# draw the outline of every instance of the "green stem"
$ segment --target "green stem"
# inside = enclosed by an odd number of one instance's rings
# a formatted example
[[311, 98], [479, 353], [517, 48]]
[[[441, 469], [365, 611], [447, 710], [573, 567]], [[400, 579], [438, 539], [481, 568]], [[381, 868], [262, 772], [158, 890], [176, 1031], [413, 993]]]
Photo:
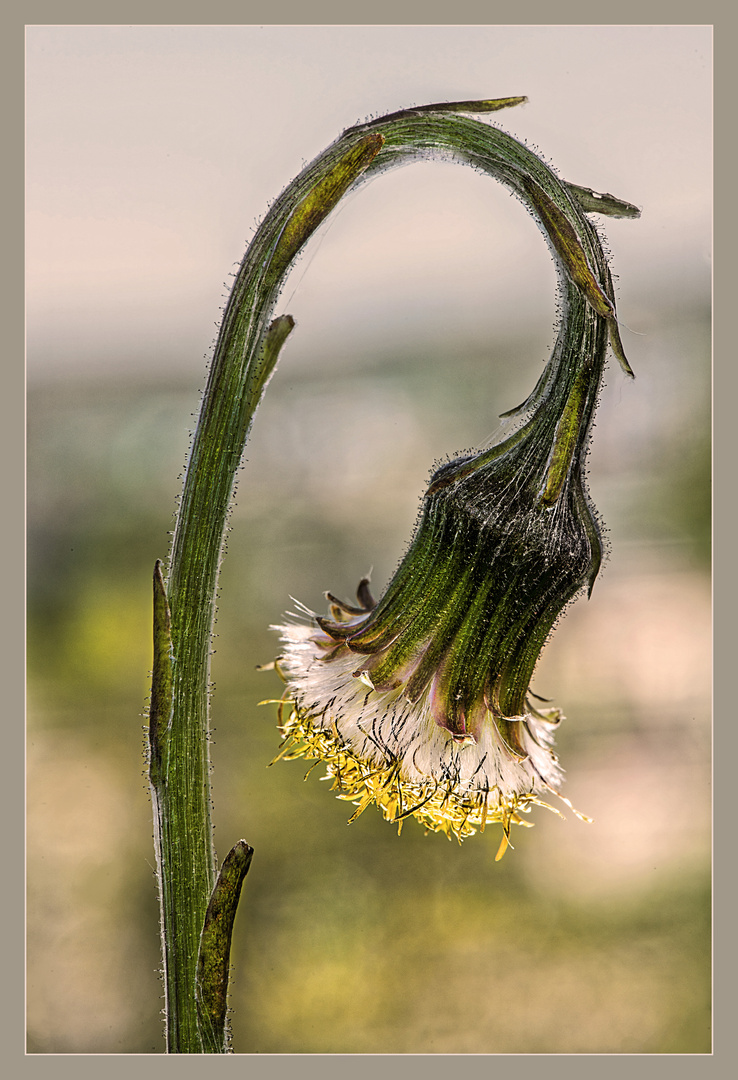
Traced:
[[[182, 1053], [227, 1051], [223, 983], [201, 977], [213, 968], [204, 927], [216, 880], [216, 862], [211, 830], [208, 731], [210, 649], [219, 566], [235, 480], [253, 418], [293, 322], [289, 315], [270, 321], [285, 278], [307, 240], [344, 195], [366, 177], [413, 159], [439, 154], [474, 165], [505, 183], [536, 212], [564, 269], [594, 304], [610, 314], [606, 268], [598, 263], [599, 243], [582, 207], [582, 188], [573, 193], [542, 161], [509, 135], [457, 113], [486, 112], [521, 103], [525, 98], [453, 103], [410, 109], [348, 130], [295, 178], [269, 210], [244, 257], [224, 314], [188, 464], [176, 524], [166, 584], [157, 563], [155, 583], [155, 651], [150, 730], [150, 775], [155, 811], [155, 842], [159, 865], [168, 1051]], [[565, 381], [557, 407], [562, 410], [571, 390], [571, 380]], [[568, 441], [564, 439], [557, 474], [564, 468]], [[552, 368], [540, 385], [550, 384], [556, 373]]]
[[224, 1011], [211, 1001], [213, 980], [198, 981], [198, 972], [212, 968], [212, 944], [207, 934], [200, 946], [217, 871], [211, 828], [208, 735], [210, 648], [221, 550], [236, 474], [254, 414], [294, 321], [287, 315], [268, 323], [282, 280], [302, 246], [383, 144], [381, 137], [371, 133], [344, 150], [308, 185], [295, 183], [257, 235], [238, 275], [222, 326], [190, 456], [176, 527], [166, 588], [157, 563], [155, 590], [155, 656], [150, 729], [150, 776], [155, 812], [155, 842], [159, 869], [168, 1052], [175, 1053], [223, 1052], [228, 1050]]

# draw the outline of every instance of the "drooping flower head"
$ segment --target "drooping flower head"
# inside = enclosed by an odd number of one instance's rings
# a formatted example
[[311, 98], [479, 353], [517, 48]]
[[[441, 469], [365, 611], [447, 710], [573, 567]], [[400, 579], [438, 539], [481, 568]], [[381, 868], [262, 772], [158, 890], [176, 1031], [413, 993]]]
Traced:
[[283, 649], [277, 667], [288, 685], [279, 723], [285, 740], [280, 757], [303, 757], [324, 762], [338, 795], [357, 804], [355, 817], [374, 801], [391, 822], [413, 816], [429, 829], [462, 839], [496, 821], [504, 828], [498, 859], [508, 844], [511, 823], [529, 824], [520, 816], [557, 793], [564, 776], [553, 749], [555, 731], [563, 716], [557, 708], [545, 708], [529, 687], [538, 656], [562, 611], [581, 591], [592, 588], [602, 557], [600, 531], [583, 482], [584, 459], [609, 342], [630, 375], [617, 332], [611, 280], [599, 239], [583, 212], [603, 197], [621, 209], [629, 205], [554, 181], [546, 192], [536, 178], [523, 171], [503, 177], [529, 206], [544, 231], [561, 270], [562, 321], [551, 359], [530, 398], [518, 409], [519, 427], [492, 448], [451, 460], [433, 473], [410, 547], [380, 601], [375, 602], [363, 578], [353, 606], [327, 593], [330, 609], [326, 617], [305, 611], [301, 620], [279, 627]]

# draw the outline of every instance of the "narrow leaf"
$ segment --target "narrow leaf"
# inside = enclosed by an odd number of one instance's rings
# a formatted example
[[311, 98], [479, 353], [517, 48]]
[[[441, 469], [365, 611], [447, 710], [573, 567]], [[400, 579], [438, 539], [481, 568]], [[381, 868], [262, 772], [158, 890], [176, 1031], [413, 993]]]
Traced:
[[231, 850], [224, 860], [209, 902], [201, 937], [197, 966], [196, 990], [198, 1005], [198, 1018], [204, 1046], [210, 1052], [223, 1052], [227, 1047], [226, 1018], [232, 932], [242, 886], [253, 856], [253, 849], [241, 839]]
[[161, 764], [172, 714], [173, 702], [172, 640], [171, 635], [171, 615], [161, 568], [161, 561], [157, 559], [154, 572], [153, 589], [154, 593], [153, 664], [151, 696], [149, 712], [149, 733], [150, 771], [151, 781], [155, 783]]
[[522, 182], [539, 215], [556, 251], [560, 257], [572, 281], [579, 287], [594, 310], [600, 315], [607, 318], [613, 315], [613, 305], [599, 285], [587, 261], [586, 256], [573, 227], [564, 214], [535, 181], [525, 177]]
[[590, 188], [568, 183], [567, 186], [569, 190], [575, 197], [586, 212], [595, 212], [606, 216], [632, 219], [641, 217], [641, 211], [638, 207], [616, 197], [609, 193], [600, 193]]
[[369, 166], [384, 144], [384, 137], [378, 133], [370, 133], [348, 149], [327, 174], [302, 200], [291, 214], [277, 243], [272, 259], [271, 268], [278, 273], [288, 266], [307, 240], [335, 206], [349, 187]]

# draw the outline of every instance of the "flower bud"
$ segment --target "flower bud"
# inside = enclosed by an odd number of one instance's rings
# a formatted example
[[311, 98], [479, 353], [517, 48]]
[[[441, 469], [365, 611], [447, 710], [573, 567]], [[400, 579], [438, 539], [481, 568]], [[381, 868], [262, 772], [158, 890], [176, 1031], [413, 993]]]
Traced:
[[588, 504], [578, 468], [571, 468], [554, 501], [546, 497], [550, 447], [536, 419], [493, 450], [449, 462], [436, 471], [425, 496], [414, 540], [380, 602], [375, 605], [365, 579], [359, 587], [357, 607], [328, 595], [332, 615], [280, 628], [284, 649], [278, 665], [288, 684], [292, 707], [282, 729], [289, 741], [285, 756], [318, 757], [325, 762], [341, 796], [359, 802], [359, 813], [371, 800], [378, 803], [387, 818], [400, 822], [411, 813], [427, 827], [463, 838], [488, 821], [502, 822], [506, 838], [512, 821], [559, 786], [563, 776], [552, 747], [561, 711], [536, 707], [528, 687], [541, 649], [561, 611], [595, 575], [602, 555], [597, 525]]

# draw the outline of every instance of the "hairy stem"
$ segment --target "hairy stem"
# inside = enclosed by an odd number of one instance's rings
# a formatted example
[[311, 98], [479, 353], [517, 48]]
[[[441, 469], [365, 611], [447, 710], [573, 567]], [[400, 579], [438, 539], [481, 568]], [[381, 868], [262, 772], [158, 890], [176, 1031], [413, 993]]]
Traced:
[[[461, 114], [489, 112], [526, 101], [517, 96], [493, 101], [448, 103], [405, 110], [349, 129], [300, 173], [271, 206], [246, 253], [225, 310], [187, 466], [166, 581], [158, 562], [155, 574], [155, 652], [151, 707], [149, 757], [160, 887], [168, 1051], [182, 1053], [221, 1052], [228, 1049], [225, 1016], [228, 948], [239, 888], [226, 888], [229, 908], [226, 937], [204, 931], [218, 894], [211, 826], [208, 734], [211, 637], [222, 547], [238, 469], [253, 418], [294, 320], [289, 316], [271, 317], [285, 278], [308, 239], [346, 193], [369, 176], [414, 159], [441, 155], [479, 168], [506, 184], [536, 214], [566, 275], [602, 313], [612, 314], [609, 280], [595, 232], [585, 216], [585, 207], [599, 197], [588, 189], [570, 189], [536, 155], [505, 133]], [[580, 386], [572, 398], [573, 371], [562, 384], [555, 408], [581, 413], [586, 394]], [[563, 426], [550, 482], [554, 486], [570, 466], [570, 441]], [[249, 862], [237, 844], [225, 880], [234, 881]], [[627, 212], [634, 209], [609, 196], [601, 198], [604, 212]], [[539, 389], [552, 386], [561, 366], [555, 355]]]

